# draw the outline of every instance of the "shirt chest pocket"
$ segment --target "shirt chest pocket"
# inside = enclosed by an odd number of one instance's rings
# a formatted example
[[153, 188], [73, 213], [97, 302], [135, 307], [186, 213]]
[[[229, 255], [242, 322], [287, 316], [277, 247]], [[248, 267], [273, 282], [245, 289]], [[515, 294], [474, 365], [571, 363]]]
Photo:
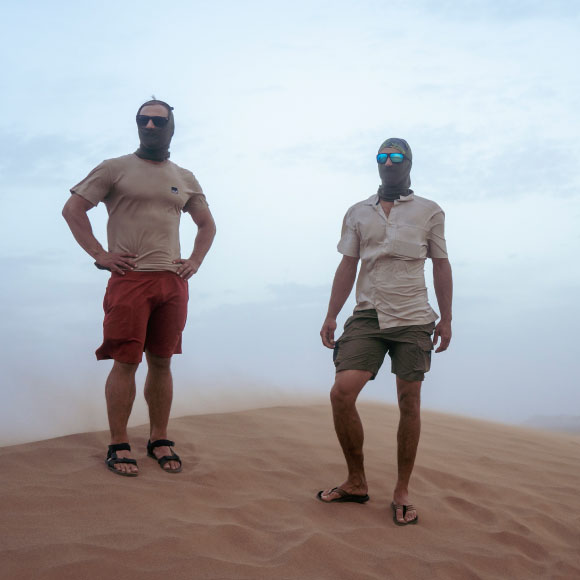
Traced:
[[427, 258], [427, 243], [425, 231], [419, 227], [403, 224], [396, 227], [393, 233], [393, 255], [400, 258], [417, 259]]

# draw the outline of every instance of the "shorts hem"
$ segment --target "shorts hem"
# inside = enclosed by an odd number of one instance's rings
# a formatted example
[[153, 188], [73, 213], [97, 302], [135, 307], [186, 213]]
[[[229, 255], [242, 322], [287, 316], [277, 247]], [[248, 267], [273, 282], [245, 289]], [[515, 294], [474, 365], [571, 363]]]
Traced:
[[[408, 382], [423, 382], [425, 379], [425, 373], [416, 373], [412, 378], [407, 375], [408, 376], [403, 376], [402, 374], [393, 372], [397, 378], [399, 378]], [[421, 376], [421, 378], [417, 378], [417, 376]]]
[[378, 368], [376, 372], [367, 368], [361, 368], [357, 366], [341, 365], [340, 368], [336, 367], [335, 370], [336, 373], [343, 371], [349, 370], [353, 370], [364, 371], [371, 373], [373, 375], [368, 379], [373, 381], [376, 377], [378, 373], [379, 369]]

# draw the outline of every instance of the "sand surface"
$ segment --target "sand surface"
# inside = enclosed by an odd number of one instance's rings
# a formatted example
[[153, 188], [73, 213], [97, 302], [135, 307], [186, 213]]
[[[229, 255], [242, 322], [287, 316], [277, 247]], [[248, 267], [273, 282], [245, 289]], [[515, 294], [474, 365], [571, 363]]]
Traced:
[[142, 472], [137, 478], [124, 478], [108, 472], [103, 461], [109, 434], [96, 432], [1, 448], [0, 578], [4, 580], [191, 579], [458, 579], [580, 579], [580, 437], [549, 433], [424, 412], [422, 438], [412, 483], [412, 498], [419, 511], [420, 524], [402, 528], [394, 526], [389, 506], [395, 479], [395, 443], [397, 411], [388, 405], [364, 404], [359, 407], [365, 425], [367, 474], [371, 499], [367, 504], [323, 504], [314, 498], [318, 490], [341, 483], [345, 475], [342, 456], [334, 436], [329, 406], [281, 407], [232, 413], [194, 416], [172, 420], [170, 432], [185, 463], [181, 475], [164, 474], [153, 460], [146, 457], [147, 426], [131, 428], [131, 441]]

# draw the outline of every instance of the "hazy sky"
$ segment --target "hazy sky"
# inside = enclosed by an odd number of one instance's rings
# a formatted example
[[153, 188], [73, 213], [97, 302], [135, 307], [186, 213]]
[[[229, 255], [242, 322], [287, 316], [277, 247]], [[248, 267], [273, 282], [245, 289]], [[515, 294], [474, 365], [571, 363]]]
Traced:
[[[375, 192], [379, 182], [374, 156], [379, 144], [390, 135], [406, 138], [415, 152], [411, 183], [416, 194], [436, 200], [446, 211], [448, 247], [455, 280], [454, 335], [449, 352], [437, 355], [423, 387], [424, 407], [517, 423], [535, 415], [580, 414], [580, 383], [577, 366], [580, 224], [580, 75], [578, 71], [580, 4], [564, 1], [470, 0], [400, 3], [299, 0], [289, 3], [246, 1], [34, 2], [24, 0], [4, 7], [0, 48], [3, 54], [0, 177], [2, 396], [0, 444], [106, 427], [103, 384], [111, 363], [96, 363], [93, 352], [101, 340], [102, 300], [107, 277], [75, 243], [60, 213], [70, 188], [102, 160], [132, 152], [138, 144], [134, 116], [139, 105], [153, 95], [175, 106], [176, 129], [171, 159], [193, 171], [204, 188], [219, 229], [215, 244], [197, 276], [190, 283], [190, 307], [182, 357], [175, 357], [176, 393], [173, 415], [271, 405], [311, 397], [325, 400], [333, 379], [332, 353], [321, 345], [318, 332], [325, 315], [332, 278], [340, 257], [336, 250], [342, 218], [348, 207]], [[394, 380], [387, 361], [377, 379], [362, 395], [366, 399], [394, 401]], [[105, 243], [106, 208], [100, 206], [89, 213], [98, 237]], [[182, 221], [182, 253], [189, 254], [195, 232], [187, 215]], [[131, 424], [145, 422], [145, 405], [139, 398]], [[352, 297], [338, 321], [342, 324], [354, 306]], [[426, 264], [427, 279], [431, 285], [431, 263]]]

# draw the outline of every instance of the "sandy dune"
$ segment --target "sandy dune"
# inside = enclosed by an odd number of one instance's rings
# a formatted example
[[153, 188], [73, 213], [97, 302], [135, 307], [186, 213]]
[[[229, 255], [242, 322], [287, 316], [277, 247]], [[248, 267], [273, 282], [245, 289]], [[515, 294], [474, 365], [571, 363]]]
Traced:
[[183, 474], [167, 475], [145, 454], [146, 426], [130, 430], [141, 471], [139, 478], [122, 478], [107, 471], [103, 463], [107, 433], [87, 433], [0, 449], [2, 463], [0, 575], [1, 580], [186, 579], [458, 579], [580, 579], [580, 437], [546, 433], [432, 413], [424, 413], [422, 440], [413, 481], [413, 500], [419, 510], [420, 524], [403, 528], [393, 526], [389, 504], [394, 483], [396, 410], [386, 405], [368, 404], [359, 407], [366, 426], [366, 455], [371, 501], [364, 505], [342, 504], [325, 505], [313, 498], [319, 489], [342, 482], [344, 475], [342, 457], [334, 437], [328, 406], [274, 408], [173, 419], [170, 432], [184, 461]]

